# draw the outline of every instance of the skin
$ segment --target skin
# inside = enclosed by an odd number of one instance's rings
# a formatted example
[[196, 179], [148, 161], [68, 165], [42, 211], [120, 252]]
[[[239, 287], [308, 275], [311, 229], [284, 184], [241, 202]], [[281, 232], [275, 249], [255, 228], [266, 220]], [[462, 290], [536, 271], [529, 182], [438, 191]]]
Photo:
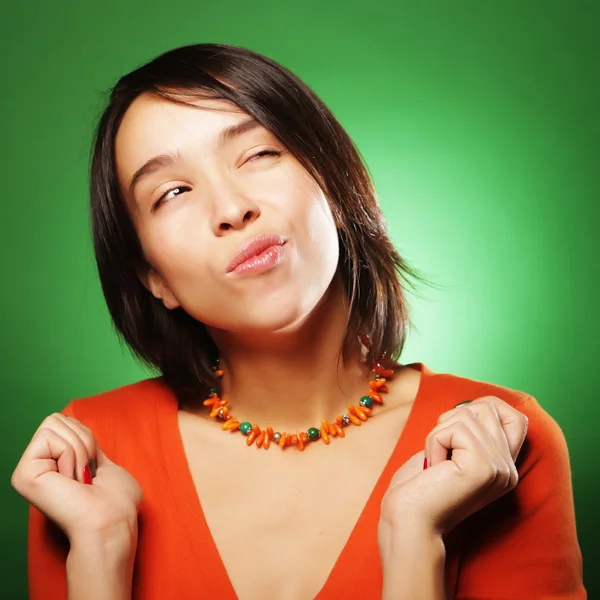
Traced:
[[[225, 371], [224, 390], [243, 408], [247, 419], [257, 422], [276, 419], [275, 427], [297, 426], [297, 422], [317, 421], [346, 405], [346, 398], [365, 382], [365, 368], [357, 361], [341, 365], [339, 372], [334, 366], [342, 338], [346, 310], [341, 282], [336, 274], [338, 259], [337, 229], [324, 194], [292, 154], [265, 127], [257, 127], [219, 146], [217, 140], [222, 129], [248, 120], [248, 115], [221, 101], [197, 101], [198, 108], [178, 105], [147, 94], [138, 98], [128, 110], [117, 135], [116, 150], [119, 177], [123, 191], [128, 189], [133, 173], [151, 157], [167, 152], [179, 152], [183, 158], [177, 165], [145, 177], [126, 198], [150, 267], [147, 273], [140, 274], [148, 289], [170, 309], [180, 306], [197, 319], [205, 323], [218, 346]], [[264, 233], [282, 235], [287, 239], [283, 260], [277, 269], [260, 276], [234, 279], [224, 273], [235, 252], [245, 241]], [[165, 191], [177, 186], [184, 186], [153, 212], [151, 207]], [[281, 152], [281, 156], [255, 156], [264, 151]], [[273, 411], [283, 397], [289, 398], [282, 410]], [[265, 391], [264, 378], [270, 377], [269, 389]], [[338, 378], [345, 389], [339, 389]]]
[[[138, 277], [168, 311], [180, 307], [207, 326], [221, 353], [223, 395], [235, 400], [235, 410], [247, 420], [291, 432], [304, 423], [319, 424], [324, 416], [341, 414], [364, 393], [370, 372], [356, 353], [346, 361], [337, 362], [348, 312], [338, 266], [337, 228], [325, 196], [298, 161], [264, 127], [255, 127], [219, 145], [221, 131], [249, 120], [248, 115], [222, 101], [198, 101], [195, 107], [178, 105], [148, 94], [136, 98], [122, 121], [115, 143], [119, 181], [149, 265]], [[287, 572], [284, 580], [274, 581], [280, 598], [313, 597], [322, 585], [378, 477], [402, 430], [418, 388], [419, 372], [399, 365], [384, 406], [358, 436], [348, 436], [345, 442], [305, 453], [253, 453], [221, 432], [198, 406], [181, 406], [179, 423], [188, 460], [213, 535], [236, 591], [248, 598], [263, 597], [266, 564], [283, 566], [268, 573]], [[395, 475], [383, 500], [378, 535], [384, 578], [384, 598], [443, 599], [444, 535], [468, 515], [514, 488], [518, 479], [514, 464], [526, 434], [527, 419], [498, 398], [486, 397], [443, 415], [424, 443], [424, 450], [409, 460]], [[38, 429], [13, 475], [13, 487], [68, 532], [72, 549], [67, 566], [70, 598], [117, 598], [130, 598], [132, 566], [137, 540], [136, 516], [142, 493], [134, 479], [100, 451], [90, 430], [75, 419], [54, 414]], [[268, 273], [244, 278], [229, 277], [225, 270], [239, 246], [259, 234], [283, 235], [287, 240], [281, 264]], [[260, 550], [240, 555], [237, 542], [228, 548], [231, 521], [237, 523], [238, 539], [254, 539], [255, 530], [242, 531], [249, 505], [253, 507], [251, 525], [261, 530]], [[147, 175], [131, 190], [132, 177], [149, 159], [168, 152], [178, 155], [175, 163]], [[96, 456], [99, 467], [93, 485], [83, 485], [83, 465]], [[98, 586], [77, 574], [91, 561], [106, 567], [96, 571]], [[348, 495], [348, 482], [339, 464], [353, 464], [353, 493]], [[318, 481], [329, 481], [327, 501], [319, 494]], [[255, 498], [244, 481], [263, 482]], [[279, 517], [273, 540], [264, 526]], [[276, 480], [279, 495], [261, 493]], [[281, 514], [282, 507], [295, 506], [294, 519]], [[301, 574], [289, 572], [289, 564], [307, 565]], [[335, 532], [313, 541], [309, 535], [328, 531]], [[321, 561], [311, 560], [318, 541]], [[281, 547], [279, 537], [299, 542]], [[229, 475], [226, 489], [220, 474], [227, 469]], [[82, 518], [85, 514], [97, 515], [94, 524]], [[425, 455], [432, 466], [423, 471]], [[209, 458], [201, 445], [214, 450]], [[305, 500], [297, 505], [299, 491]], [[75, 467], [78, 481], [71, 479]]]

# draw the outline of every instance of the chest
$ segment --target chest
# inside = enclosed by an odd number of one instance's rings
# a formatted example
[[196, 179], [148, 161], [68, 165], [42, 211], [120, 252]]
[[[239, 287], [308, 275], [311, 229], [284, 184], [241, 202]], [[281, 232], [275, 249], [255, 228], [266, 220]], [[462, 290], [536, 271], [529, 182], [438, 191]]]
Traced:
[[368, 524], [370, 538], [375, 541], [380, 501], [387, 485], [384, 473], [404, 428], [411, 406], [394, 409], [386, 418], [371, 419], [365, 427], [348, 428], [346, 438], [332, 440], [331, 445], [313, 444], [303, 453], [292, 447], [285, 450], [273, 446], [267, 451], [245, 445], [243, 435], [226, 433], [199, 424], [197, 418], [180, 411], [178, 419], [185, 455], [208, 529], [237, 596], [242, 600], [270, 597], [286, 600], [300, 600], [316, 598], [335, 568], [340, 556], [358, 536], [358, 529]]

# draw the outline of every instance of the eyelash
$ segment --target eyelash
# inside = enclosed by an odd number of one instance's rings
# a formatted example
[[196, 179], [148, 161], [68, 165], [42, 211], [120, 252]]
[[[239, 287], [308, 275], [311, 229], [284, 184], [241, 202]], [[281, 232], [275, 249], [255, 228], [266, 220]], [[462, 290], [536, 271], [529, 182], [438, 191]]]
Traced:
[[[153, 204], [151, 208], [151, 212], [154, 212], [165, 200], [167, 195], [178, 190], [190, 190], [189, 186], [176, 186], [164, 192], [157, 201]], [[279, 151], [269, 150], [263, 150], [252, 156], [249, 160], [253, 160], [260, 157], [265, 156], [274, 156], [279, 157], [283, 153]]]

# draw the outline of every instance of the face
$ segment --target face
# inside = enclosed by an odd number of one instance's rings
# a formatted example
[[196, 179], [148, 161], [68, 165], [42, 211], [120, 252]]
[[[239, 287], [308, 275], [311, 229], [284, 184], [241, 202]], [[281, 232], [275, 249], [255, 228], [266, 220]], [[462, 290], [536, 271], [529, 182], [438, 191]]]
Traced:
[[[150, 268], [140, 276], [146, 286], [169, 310], [180, 306], [193, 317], [211, 327], [232, 331], [282, 331], [298, 326], [321, 300], [334, 277], [338, 261], [337, 229], [324, 193], [298, 161], [275, 136], [238, 108], [222, 100], [196, 100], [193, 106], [176, 104], [146, 93], [137, 98], [127, 111], [117, 134], [115, 148], [119, 181]], [[251, 248], [237, 260], [249, 259], [234, 271], [230, 270], [240, 248], [260, 236], [276, 236], [265, 243], [276, 243], [260, 255], [261, 247]]]

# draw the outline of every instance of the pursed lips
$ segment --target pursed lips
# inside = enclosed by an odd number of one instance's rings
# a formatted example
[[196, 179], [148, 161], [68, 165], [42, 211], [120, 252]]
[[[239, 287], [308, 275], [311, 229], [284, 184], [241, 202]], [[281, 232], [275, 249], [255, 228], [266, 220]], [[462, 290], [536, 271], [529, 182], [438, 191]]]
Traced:
[[276, 246], [284, 245], [286, 240], [283, 236], [277, 235], [260, 235], [244, 243], [235, 254], [226, 271], [228, 273], [233, 271], [245, 262], [254, 257], [259, 255], [269, 248]]

